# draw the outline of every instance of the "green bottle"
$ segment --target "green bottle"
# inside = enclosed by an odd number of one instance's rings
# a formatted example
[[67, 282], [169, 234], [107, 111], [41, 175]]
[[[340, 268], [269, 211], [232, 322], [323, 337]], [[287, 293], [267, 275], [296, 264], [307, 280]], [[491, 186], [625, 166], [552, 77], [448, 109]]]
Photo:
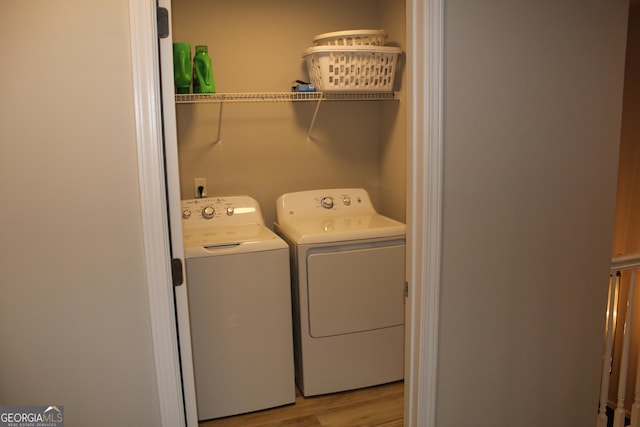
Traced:
[[181, 94], [188, 94], [192, 79], [191, 58], [190, 43], [176, 42], [173, 46], [174, 74], [174, 80], [176, 93]]
[[195, 47], [195, 54], [193, 62], [193, 93], [216, 93], [212, 69], [212, 64], [211, 59], [208, 54], [208, 47], [203, 45], [199, 45]]

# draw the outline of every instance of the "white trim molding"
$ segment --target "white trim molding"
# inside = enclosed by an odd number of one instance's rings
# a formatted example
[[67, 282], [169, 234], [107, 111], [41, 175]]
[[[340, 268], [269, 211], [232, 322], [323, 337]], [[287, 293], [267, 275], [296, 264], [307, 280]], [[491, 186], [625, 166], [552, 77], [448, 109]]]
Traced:
[[407, 8], [408, 70], [410, 113], [408, 119], [408, 216], [408, 274], [410, 289], [407, 307], [408, 336], [407, 359], [405, 365], [406, 378], [405, 403], [405, 426], [436, 427], [436, 415], [438, 342], [440, 289], [443, 167], [443, 37], [444, 0], [411, 0]]
[[198, 427], [197, 401], [195, 383], [187, 289], [188, 287], [183, 244], [179, 164], [177, 131], [173, 69], [173, 49], [171, 17], [171, 0], [158, 0], [158, 7], [164, 8], [167, 12], [169, 29], [168, 36], [159, 40], [160, 82], [162, 101], [163, 132], [164, 144], [165, 168], [169, 225], [169, 239], [171, 247], [172, 259], [182, 259], [184, 283], [174, 289], [174, 300], [177, 323], [178, 342], [180, 351], [181, 373], [183, 400], [185, 409], [186, 425], [190, 427]]
[[129, 0], [132, 71], [137, 139], [140, 196], [148, 294], [158, 398], [161, 423], [163, 427], [184, 427], [185, 422], [175, 315], [174, 310], [172, 277], [170, 267], [170, 249], [168, 235], [168, 223], [166, 210], [165, 177], [162, 143], [161, 105], [158, 74], [159, 66], [156, 21], [156, 0]]

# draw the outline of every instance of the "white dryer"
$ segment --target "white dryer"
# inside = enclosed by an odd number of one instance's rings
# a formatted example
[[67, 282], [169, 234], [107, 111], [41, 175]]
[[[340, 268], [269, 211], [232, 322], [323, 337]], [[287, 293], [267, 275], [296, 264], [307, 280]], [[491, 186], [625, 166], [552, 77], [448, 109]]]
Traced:
[[291, 311], [289, 249], [286, 243], [266, 227], [257, 201], [247, 195], [234, 197], [205, 198], [182, 201], [182, 211], [186, 267], [198, 419], [203, 420], [254, 411], [295, 402], [295, 392]]
[[405, 233], [406, 228], [404, 224], [377, 213], [364, 189], [347, 188], [307, 191], [284, 194], [278, 198], [275, 231], [286, 240], [291, 249], [292, 281], [294, 316], [294, 342], [296, 365], [296, 381], [303, 396], [310, 396], [360, 388], [403, 379], [404, 336]]

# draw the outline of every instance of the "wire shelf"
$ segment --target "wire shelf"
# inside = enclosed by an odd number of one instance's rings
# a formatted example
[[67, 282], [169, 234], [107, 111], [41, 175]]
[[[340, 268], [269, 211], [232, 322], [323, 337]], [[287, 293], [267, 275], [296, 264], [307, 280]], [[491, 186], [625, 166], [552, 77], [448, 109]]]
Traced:
[[257, 102], [284, 102], [307, 101], [365, 101], [369, 100], [374, 101], [398, 99], [395, 92], [287, 92], [257, 92], [253, 93], [225, 93], [203, 94], [175, 94], [175, 100], [176, 104], [220, 103]]

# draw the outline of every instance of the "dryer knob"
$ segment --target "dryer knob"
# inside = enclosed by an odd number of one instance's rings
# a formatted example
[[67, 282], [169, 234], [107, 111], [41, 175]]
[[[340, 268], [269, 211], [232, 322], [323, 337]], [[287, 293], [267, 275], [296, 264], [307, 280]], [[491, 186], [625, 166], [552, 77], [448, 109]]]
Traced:
[[232, 206], [228, 206], [226, 209], [226, 213], [228, 216], [232, 216], [234, 213], [234, 207]]
[[182, 215], [183, 219], [187, 219], [190, 218], [191, 214], [191, 210], [189, 209], [185, 209], [182, 211]]
[[343, 199], [343, 204], [346, 206], [350, 206], [351, 202], [351, 200], [349, 196], [345, 196]]
[[330, 209], [333, 208], [334, 204], [333, 199], [332, 197], [323, 197], [321, 200], [321, 206], [326, 209]]
[[210, 206], [207, 206], [202, 209], [202, 216], [207, 219], [209, 219], [213, 218], [215, 213], [215, 209], [214, 208]]

